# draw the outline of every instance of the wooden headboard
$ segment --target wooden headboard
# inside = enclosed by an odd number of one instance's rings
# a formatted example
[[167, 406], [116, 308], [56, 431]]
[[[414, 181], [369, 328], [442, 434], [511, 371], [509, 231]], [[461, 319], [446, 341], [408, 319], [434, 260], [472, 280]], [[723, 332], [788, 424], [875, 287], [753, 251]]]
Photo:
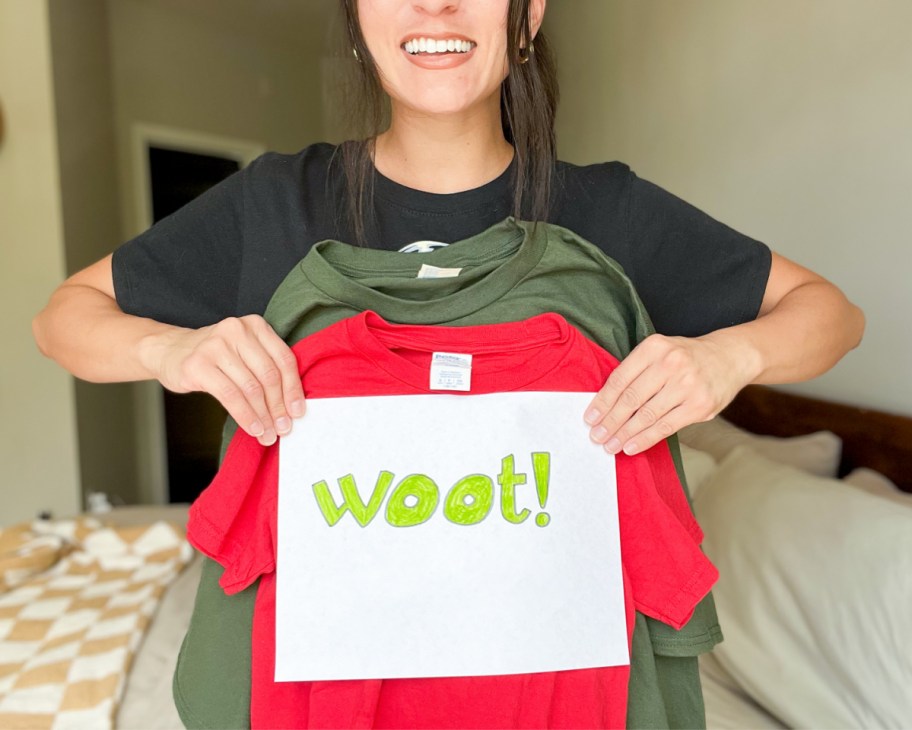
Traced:
[[858, 467], [867, 467], [885, 475], [905, 491], [912, 492], [912, 418], [795, 395], [761, 386], [747, 386], [721, 414], [731, 422], [754, 433], [784, 437], [800, 435], [822, 430], [832, 431], [842, 438], [843, 446], [840, 477]]

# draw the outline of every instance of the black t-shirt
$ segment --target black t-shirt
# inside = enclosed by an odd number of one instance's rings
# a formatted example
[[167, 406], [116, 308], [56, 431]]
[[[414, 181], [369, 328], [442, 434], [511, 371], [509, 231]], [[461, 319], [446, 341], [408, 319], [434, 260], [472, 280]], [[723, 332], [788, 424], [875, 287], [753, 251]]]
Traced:
[[[339, 165], [330, 165], [335, 147], [316, 143], [293, 155], [267, 153], [114, 252], [113, 273], [116, 298], [123, 311], [180, 326], [201, 327], [231, 316], [263, 313], [275, 289], [314, 243], [327, 239], [355, 241], [344, 215], [343, 181]], [[769, 274], [771, 255], [768, 247], [735, 231], [656, 186], [637, 177], [627, 166], [618, 162], [581, 166], [558, 162], [550, 222], [565, 227], [594, 244], [621, 265], [634, 284], [660, 333], [693, 336], [754, 319], [757, 315]], [[374, 180], [374, 217], [369, 223], [369, 246], [396, 250], [421, 239], [452, 243], [479, 233], [513, 213], [512, 167], [485, 186], [455, 194], [436, 194], [409, 189], [376, 172]]]

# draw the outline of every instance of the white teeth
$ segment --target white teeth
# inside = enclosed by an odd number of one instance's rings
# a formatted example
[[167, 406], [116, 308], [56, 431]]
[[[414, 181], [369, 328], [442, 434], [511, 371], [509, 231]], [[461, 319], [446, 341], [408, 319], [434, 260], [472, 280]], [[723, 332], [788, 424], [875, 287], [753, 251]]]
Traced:
[[404, 50], [411, 54], [426, 53], [430, 54], [450, 52], [465, 53], [471, 50], [475, 46], [474, 42], [455, 39], [440, 40], [423, 37], [418, 37], [405, 42], [403, 45]]

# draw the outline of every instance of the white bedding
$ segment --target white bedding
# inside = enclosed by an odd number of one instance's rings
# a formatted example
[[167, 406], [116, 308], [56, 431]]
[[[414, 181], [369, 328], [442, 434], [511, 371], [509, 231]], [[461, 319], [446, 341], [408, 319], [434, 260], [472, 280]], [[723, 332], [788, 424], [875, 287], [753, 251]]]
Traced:
[[781, 729], [787, 727], [767, 712], [736, 685], [719, 664], [714, 655], [710, 653], [700, 657], [700, 672], [703, 689], [706, 712], [707, 730], [744, 730], [749, 728], [753, 730]]
[[115, 728], [126, 730], [179, 730], [183, 727], [173, 702], [171, 686], [173, 673], [178, 652], [188, 625], [200, 576], [201, 558], [198, 553], [190, 564], [169, 588], [138, 652], [128, 678], [124, 696], [115, 720]]

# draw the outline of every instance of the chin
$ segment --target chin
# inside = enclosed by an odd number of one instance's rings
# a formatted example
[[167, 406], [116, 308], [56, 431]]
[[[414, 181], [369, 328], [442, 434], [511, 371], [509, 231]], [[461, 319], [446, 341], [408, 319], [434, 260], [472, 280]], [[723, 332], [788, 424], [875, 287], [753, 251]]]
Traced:
[[[413, 113], [428, 116], [440, 116], [465, 114], [480, 110], [492, 103], [490, 98], [482, 99], [475, 97], [461, 97], [451, 88], [440, 90], [434, 93], [424, 94], [419, 99], [413, 98], [402, 104]], [[499, 104], [499, 88], [497, 94], [497, 104]]]

